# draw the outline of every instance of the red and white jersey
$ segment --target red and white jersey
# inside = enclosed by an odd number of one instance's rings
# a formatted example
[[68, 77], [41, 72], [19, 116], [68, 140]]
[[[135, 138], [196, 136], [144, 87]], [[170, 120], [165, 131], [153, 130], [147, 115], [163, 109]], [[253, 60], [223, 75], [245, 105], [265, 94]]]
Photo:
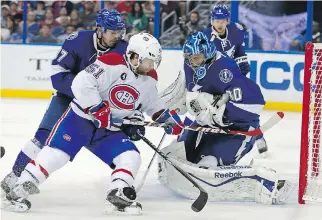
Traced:
[[80, 116], [92, 120], [93, 118], [82, 111], [91, 106], [96, 105], [102, 102], [102, 100], [107, 100], [110, 104], [113, 119], [114, 118], [123, 118], [130, 115], [136, 108], [150, 116], [164, 108], [163, 103], [158, 97], [158, 94], [156, 86], [157, 80], [157, 74], [155, 70], [150, 71], [148, 75], [145, 76], [136, 74], [131, 70], [129, 65], [123, 56], [115, 53], [110, 53], [100, 57], [92, 64], [76, 75], [71, 86], [75, 98], [71, 105], [73, 110]]

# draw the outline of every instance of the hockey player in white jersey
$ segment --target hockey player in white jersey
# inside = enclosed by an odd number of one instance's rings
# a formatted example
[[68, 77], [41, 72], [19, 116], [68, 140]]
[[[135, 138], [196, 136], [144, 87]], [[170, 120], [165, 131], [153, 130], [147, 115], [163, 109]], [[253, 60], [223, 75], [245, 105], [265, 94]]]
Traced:
[[169, 134], [180, 134], [182, 123], [179, 117], [175, 112], [163, 108], [163, 103], [158, 97], [156, 86], [157, 82], [157, 74], [155, 70], [160, 64], [162, 51], [159, 42], [150, 34], [142, 33], [133, 36], [130, 40], [125, 56], [114, 53], [103, 55], [76, 76], [72, 85], [72, 90], [75, 98], [61, 118], [57, 122], [47, 140], [46, 145], [37, 156], [37, 157], [28, 164], [13, 188], [6, 196], [8, 200], [2, 207], [8, 210], [17, 211], [25, 211], [32, 207], [27, 197], [31, 194], [36, 194], [40, 192], [38, 188], [52, 173], [65, 165], [68, 161], [72, 161], [83, 146], [92, 146], [91, 151], [99, 158], [113, 169], [106, 201], [106, 212], [110, 213], [115, 211], [126, 212], [134, 214], [141, 214], [142, 206], [136, 200], [136, 194], [133, 183], [141, 163], [140, 154], [133, 141], [139, 140], [138, 129], [142, 135], [145, 131], [143, 126], [120, 125], [115, 123], [116, 119], [144, 120], [143, 112], [152, 117], [155, 122], [166, 122], [169, 126], [164, 130]]

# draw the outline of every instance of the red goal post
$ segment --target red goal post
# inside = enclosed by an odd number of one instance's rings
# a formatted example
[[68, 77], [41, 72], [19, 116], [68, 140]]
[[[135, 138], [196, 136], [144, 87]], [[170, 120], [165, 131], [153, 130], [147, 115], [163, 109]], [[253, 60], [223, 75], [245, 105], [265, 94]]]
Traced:
[[322, 168], [321, 129], [322, 131], [321, 124], [322, 120], [321, 116], [322, 100], [322, 44], [315, 44], [310, 42], [306, 44], [305, 51], [304, 82], [302, 116], [301, 145], [300, 160], [299, 183], [299, 195], [298, 202], [303, 205], [306, 201], [315, 202], [322, 202]]

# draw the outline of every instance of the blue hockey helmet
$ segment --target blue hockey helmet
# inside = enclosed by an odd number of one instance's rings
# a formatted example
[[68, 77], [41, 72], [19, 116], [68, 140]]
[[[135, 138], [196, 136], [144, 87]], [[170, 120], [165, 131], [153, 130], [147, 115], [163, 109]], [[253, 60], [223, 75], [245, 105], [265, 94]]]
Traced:
[[96, 18], [96, 26], [100, 26], [101, 27], [103, 32], [104, 32], [107, 30], [114, 30], [112, 31], [121, 30], [121, 31], [125, 30], [125, 24], [122, 18], [120, 13], [117, 10], [113, 9], [103, 9], [97, 13]]
[[219, 4], [214, 6], [211, 12], [211, 18], [212, 20], [217, 19], [228, 19], [230, 17], [230, 13], [228, 8], [227, 6], [222, 4]]
[[[183, 47], [183, 51], [185, 60], [185, 63], [195, 70], [198, 79], [202, 79], [205, 76], [206, 72], [206, 66], [211, 59], [215, 57], [216, 53], [216, 47], [214, 42], [209, 40], [206, 35], [202, 32], [196, 32], [190, 35], [189, 35]], [[191, 57], [199, 54], [203, 54], [204, 56], [204, 61], [197, 65], [195, 65], [191, 59]]]

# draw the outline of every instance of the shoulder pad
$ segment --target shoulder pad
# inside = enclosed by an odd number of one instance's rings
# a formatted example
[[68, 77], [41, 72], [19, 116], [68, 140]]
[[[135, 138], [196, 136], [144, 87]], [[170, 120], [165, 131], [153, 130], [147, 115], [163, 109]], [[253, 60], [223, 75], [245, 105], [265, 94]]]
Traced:
[[66, 40], [74, 40], [76, 37], [77, 39], [78, 33], [79, 32], [73, 32], [67, 36]]
[[105, 54], [98, 58], [98, 60], [104, 63], [104, 64], [111, 65], [126, 65], [125, 58], [124, 60], [123, 56], [117, 53], [107, 53], [109, 54]]

